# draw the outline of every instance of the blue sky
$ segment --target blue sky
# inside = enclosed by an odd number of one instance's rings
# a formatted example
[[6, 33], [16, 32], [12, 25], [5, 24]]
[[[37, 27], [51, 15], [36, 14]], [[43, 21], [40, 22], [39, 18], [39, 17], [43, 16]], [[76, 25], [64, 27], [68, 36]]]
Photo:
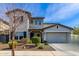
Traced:
[[42, 17], [40, 16], [45, 17], [44, 22], [51, 23], [59, 23], [72, 27], [79, 25], [79, 4], [75, 3], [76, 4], [72, 3], [71, 4], [65, 3], [50, 3], [52, 4], [48, 3], [29, 3], [31, 4], [27, 3], [23, 4], [25, 3], [22, 4], [19, 3], [15, 4], [0, 4], [0, 18], [5, 19], [3, 20], [8, 20], [6, 14], [5, 16], [5, 12], [8, 10], [11, 10], [15, 8], [19, 8], [30, 12], [32, 13], [32, 16], [36, 17], [34, 16]]

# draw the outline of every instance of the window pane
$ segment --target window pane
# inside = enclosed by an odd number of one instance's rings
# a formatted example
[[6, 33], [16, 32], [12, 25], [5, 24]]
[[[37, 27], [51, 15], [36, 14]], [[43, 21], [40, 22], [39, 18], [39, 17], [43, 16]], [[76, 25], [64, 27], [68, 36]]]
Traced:
[[15, 36], [15, 39], [18, 39], [18, 36]]
[[24, 38], [26, 38], [26, 32], [24, 32]]
[[35, 25], [37, 25], [37, 20], [35, 20]]
[[39, 21], [39, 25], [41, 25], [41, 21]]
[[33, 20], [31, 20], [31, 24], [33, 24]]
[[19, 39], [23, 39], [23, 36], [20, 36]]

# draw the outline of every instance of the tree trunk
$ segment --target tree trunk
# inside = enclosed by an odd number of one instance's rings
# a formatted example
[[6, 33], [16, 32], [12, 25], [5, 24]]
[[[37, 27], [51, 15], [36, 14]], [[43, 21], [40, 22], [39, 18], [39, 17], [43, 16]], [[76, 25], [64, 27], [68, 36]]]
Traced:
[[12, 34], [12, 56], [15, 56], [14, 47], [14, 43], [13, 43], [15, 39], [15, 31], [13, 31]]

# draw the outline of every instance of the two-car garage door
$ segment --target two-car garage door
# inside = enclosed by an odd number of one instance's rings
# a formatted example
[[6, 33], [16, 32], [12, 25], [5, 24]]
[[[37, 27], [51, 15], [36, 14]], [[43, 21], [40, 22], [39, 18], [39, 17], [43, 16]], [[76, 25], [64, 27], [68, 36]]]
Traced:
[[50, 43], [62, 43], [67, 42], [67, 33], [61, 32], [47, 32], [46, 35], [46, 41]]

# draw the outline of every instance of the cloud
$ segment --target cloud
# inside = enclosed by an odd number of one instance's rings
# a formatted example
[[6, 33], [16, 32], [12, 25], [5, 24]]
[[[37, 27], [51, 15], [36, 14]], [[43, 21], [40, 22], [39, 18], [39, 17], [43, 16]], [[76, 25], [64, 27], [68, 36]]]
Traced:
[[0, 4], [0, 12], [1, 10], [0, 14], [0, 18], [2, 18], [4, 20], [9, 21], [9, 19], [5, 13], [8, 11], [13, 9], [16, 8], [15, 4], [7, 3], [4, 3]]
[[25, 4], [23, 7], [23, 9], [32, 13], [32, 16], [43, 16], [44, 14], [44, 12], [41, 7], [41, 4], [37, 3], [39, 4], [33, 3], [31, 4]]
[[[49, 20], [51, 22], [52, 21], [52, 22], [55, 21], [55, 22], [59, 22], [59, 21], [68, 20], [66, 18], [72, 17], [73, 15], [75, 15], [77, 12], [79, 12], [79, 4], [65, 4], [65, 3], [61, 5], [58, 4], [56, 6], [53, 7], [51, 7], [51, 5], [49, 5], [49, 7], [47, 8], [47, 11], [49, 11], [49, 12], [47, 12], [45, 17], [46, 17], [45, 20]], [[54, 12], [53, 8], [57, 9], [58, 8], [58, 10], [56, 12]], [[59, 8], [57, 6], [60, 6]], [[51, 10], [49, 11], [49, 10]], [[51, 11], [51, 12], [50, 12]], [[50, 14], [50, 15], [49, 15]]]
[[45, 22], [52, 22], [50, 23], [55, 22], [61, 23], [65, 25], [74, 26], [77, 24], [79, 24], [79, 16], [78, 18], [79, 14], [79, 4], [75, 3], [69, 3], [71, 4], [63, 3], [55, 3], [47, 4], [33, 3], [14, 3], [16, 4], [9, 3], [7, 4], [3, 3], [5, 4], [0, 4], [0, 12], [1, 10], [0, 14], [0, 18], [5, 19], [3, 20], [8, 20], [8, 18], [5, 14], [6, 11], [11, 10], [17, 8], [23, 9], [23, 10], [31, 12], [32, 16], [36, 17], [34, 16], [40, 16], [40, 17], [45, 15]]
[[38, 16], [38, 17], [41, 16], [39, 17], [44, 16], [45, 12], [44, 14], [45, 10], [42, 9], [42, 7], [43, 5], [39, 3], [2, 3], [4, 4], [0, 4], [0, 9], [1, 13], [0, 14], [0, 18], [5, 19], [3, 20], [8, 20], [8, 18], [5, 14], [5, 12], [9, 11], [10, 10], [14, 10], [12, 9], [18, 8], [23, 9], [23, 10], [31, 12], [32, 16], [35, 16], [33, 17]]

